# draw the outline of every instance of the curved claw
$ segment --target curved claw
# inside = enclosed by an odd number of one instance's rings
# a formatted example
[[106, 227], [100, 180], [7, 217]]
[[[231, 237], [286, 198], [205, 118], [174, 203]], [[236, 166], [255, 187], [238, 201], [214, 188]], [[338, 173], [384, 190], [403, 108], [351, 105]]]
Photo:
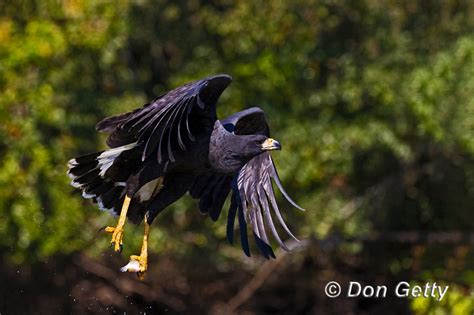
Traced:
[[118, 245], [117, 247], [116, 242], [111, 242], [109, 247], [111, 248], [113, 247], [115, 252], [121, 253], [123, 250], [123, 244], [118, 244]]
[[122, 243], [123, 235], [123, 229], [121, 228], [115, 227], [111, 227], [107, 226], [104, 230], [108, 233], [112, 233], [112, 237], [111, 241], [110, 246], [114, 248], [114, 251], [121, 253], [123, 249], [123, 241]]
[[100, 233], [104, 231], [107, 227], [108, 226], [106, 226], [99, 228], [97, 231], [97, 233]]

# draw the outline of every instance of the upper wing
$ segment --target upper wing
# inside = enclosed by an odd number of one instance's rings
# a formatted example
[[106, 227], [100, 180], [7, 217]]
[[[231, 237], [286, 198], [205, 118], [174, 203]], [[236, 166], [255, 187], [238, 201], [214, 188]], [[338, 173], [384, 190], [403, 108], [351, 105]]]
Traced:
[[267, 121], [263, 110], [257, 107], [253, 107], [236, 113], [220, 121], [227, 131], [240, 135], [260, 134], [265, 135], [268, 137], [270, 133]]
[[[186, 142], [196, 140], [190, 126], [194, 124], [208, 124], [209, 126], [199, 126], [201, 130], [211, 129], [216, 119], [216, 102], [224, 90], [231, 83], [231, 77], [227, 75], [218, 75], [181, 86], [159, 97], [143, 107], [128, 113], [106, 118], [96, 125], [96, 130], [104, 132], [111, 132], [106, 142], [112, 148], [135, 142], [143, 142], [145, 146], [143, 151], [142, 160], [144, 160], [156, 151], [159, 164], [167, 157], [170, 161], [174, 162], [173, 148], [179, 146], [182, 150], [186, 150]], [[187, 135], [187, 138], [183, 137], [183, 133]]]
[[272, 217], [272, 212], [277, 218], [280, 224], [290, 237], [298, 241], [288, 228], [277, 205], [272, 184], [272, 179], [286, 199], [294, 206], [301, 210], [304, 210], [292, 200], [283, 188], [274, 164], [269, 153], [265, 152], [251, 159], [239, 172], [234, 178], [232, 185], [232, 195], [231, 204], [229, 210], [227, 232], [228, 239], [232, 244], [235, 217], [237, 213], [242, 247], [245, 253], [250, 257], [247, 235], [247, 221], [251, 225], [257, 246], [265, 257], [274, 257], [274, 255], [267, 235], [266, 228], [270, 229], [272, 234], [275, 239], [283, 249], [288, 250], [280, 238]]

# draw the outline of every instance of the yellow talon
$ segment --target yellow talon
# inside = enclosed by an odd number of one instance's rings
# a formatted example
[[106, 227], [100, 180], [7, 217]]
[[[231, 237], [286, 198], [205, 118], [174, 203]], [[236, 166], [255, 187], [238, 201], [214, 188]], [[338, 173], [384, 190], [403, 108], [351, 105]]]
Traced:
[[128, 209], [130, 204], [131, 198], [127, 196], [125, 196], [125, 198], [121, 211], [118, 222], [116, 227], [109, 227], [109, 226], [105, 228], [105, 232], [112, 233], [111, 246], [113, 245], [116, 252], [120, 252], [122, 251], [123, 243], [122, 238], [123, 240], [123, 235], [124, 229], [123, 229], [126, 219]]
[[111, 233], [112, 233], [111, 246], [114, 246], [114, 251], [119, 252], [123, 251], [122, 250], [123, 244], [122, 238], [123, 240], [123, 232], [124, 232], [123, 228], [119, 228], [119, 226], [115, 227], [106, 227], [105, 230], [106, 232]]
[[125, 266], [121, 268], [121, 272], [136, 272], [139, 279], [143, 281], [147, 268], [147, 245], [150, 226], [147, 222], [146, 217], [144, 220], [144, 233], [142, 247], [140, 255], [131, 255], [129, 263]]

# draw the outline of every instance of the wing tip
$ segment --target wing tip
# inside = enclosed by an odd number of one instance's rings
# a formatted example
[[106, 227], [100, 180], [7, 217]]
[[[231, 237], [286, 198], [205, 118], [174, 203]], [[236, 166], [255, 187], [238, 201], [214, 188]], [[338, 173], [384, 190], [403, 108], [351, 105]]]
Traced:
[[229, 86], [232, 81], [232, 77], [230, 75], [224, 74], [217, 74], [206, 79], [207, 82], [211, 88], [220, 91], [219, 95], [218, 96]]
[[256, 242], [256, 244], [261, 254], [267, 259], [272, 259], [270, 258], [276, 259], [276, 257], [270, 244], [269, 244], [254, 233], [254, 237]]
[[116, 118], [116, 116], [109, 116], [111, 117], [107, 117], [96, 123], [95, 127], [96, 131], [101, 132], [111, 132], [118, 126], [114, 125], [114, 118]]
[[304, 208], [303, 208], [295, 203], [295, 207], [301, 211], [304, 212], [307, 210]]
[[212, 80], [217, 79], [221, 80], [226, 81], [229, 83], [231, 83], [233, 79], [232, 76], [231, 76], [227, 74], [221, 73], [212, 76], [208, 78], [208, 80]]

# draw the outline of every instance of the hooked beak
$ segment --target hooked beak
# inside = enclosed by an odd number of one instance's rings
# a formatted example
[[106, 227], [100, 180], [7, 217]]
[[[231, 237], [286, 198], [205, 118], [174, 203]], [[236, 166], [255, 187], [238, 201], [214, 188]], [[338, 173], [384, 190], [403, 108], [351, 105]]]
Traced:
[[281, 150], [281, 146], [279, 142], [271, 138], [267, 138], [262, 144], [262, 150], [268, 151], [273, 150]]

